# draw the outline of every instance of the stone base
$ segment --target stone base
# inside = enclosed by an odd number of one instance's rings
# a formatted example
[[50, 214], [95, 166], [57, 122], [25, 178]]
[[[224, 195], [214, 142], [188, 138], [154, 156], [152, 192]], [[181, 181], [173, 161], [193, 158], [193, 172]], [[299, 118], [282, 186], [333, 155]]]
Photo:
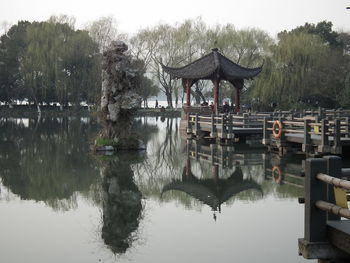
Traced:
[[139, 151], [146, 150], [146, 147], [144, 143], [140, 140], [131, 138], [132, 139], [121, 139], [117, 142], [113, 143], [113, 145], [107, 145], [91, 147], [93, 148], [91, 149], [97, 153], [105, 155], [111, 155], [116, 152], [119, 151]]
[[330, 259], [349, 259], [349, 254], [346, 253], [338, 249], [332, 245], [328, 242], [309, 242], [302, 238], [298, 239], [299, 254], [303, 256], [306, 259], [325, 259], [323, 260]]

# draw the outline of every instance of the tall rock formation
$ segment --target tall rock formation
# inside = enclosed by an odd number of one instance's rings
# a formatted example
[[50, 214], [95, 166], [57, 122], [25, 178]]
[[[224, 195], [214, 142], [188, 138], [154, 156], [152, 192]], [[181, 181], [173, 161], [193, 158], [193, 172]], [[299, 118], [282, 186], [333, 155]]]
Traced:
[[142, 73], [140, 72], [137, 61], [132, 59], [131, 56], [126, 54], [128, 47], [123, 41], [114, 41], [108, 50], [103, 53], [102, 68], [102, 87], [101, 108], [103, 123], [103, 129], [100, 133], [96, 141], [96, 150], [105, 149], [104, 146], [113, 146], [114, 150], [138, 149], [141, 147], [136, 135], [131, 132], [132, 116], [133, 112], [140, 106], [141, 98], [137, 93], [140, 83]]

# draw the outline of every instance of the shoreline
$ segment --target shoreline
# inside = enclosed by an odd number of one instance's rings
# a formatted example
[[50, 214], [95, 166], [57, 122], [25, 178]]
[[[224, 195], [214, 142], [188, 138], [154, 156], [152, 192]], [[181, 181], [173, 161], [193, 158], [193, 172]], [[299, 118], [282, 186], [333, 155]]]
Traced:
[[[41, 109], [41, 117], [61, 117], [78, 116], [85, 117], [96, 116], [97, 112], [93, 110], [89, 110], [85, 107], [80, 108], [78, 111], [71, 108], [61, 110], [58, 108], [45, 107]], [[31, 108], [27, 107], [16, 107], [11, 109], [6, 106], [0, 106], [0, 117], [29, 118], [34, 118], [38, 116], [38, 112], [36, 108], [32, 107]], [[136, 111], [134, 115], [136, 117], [142, 116], [159, 117], [181, 117], [181, 108], [168, 109], [152, 108], [141, 108]]]

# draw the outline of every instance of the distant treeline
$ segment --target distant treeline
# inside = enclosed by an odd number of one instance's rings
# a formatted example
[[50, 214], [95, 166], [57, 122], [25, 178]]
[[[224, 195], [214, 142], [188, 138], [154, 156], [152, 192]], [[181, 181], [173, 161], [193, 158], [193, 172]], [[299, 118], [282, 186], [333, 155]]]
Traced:
[[[76, 105], [83, 101], [94, 103], [98, 101], [101, 83], [100, 72], [100, 61], [102, 53], [113, 39], [121, 39], [128, 43], [130, 53], [138, 63], [142, 78], [138, 90], [146, 106], [149, 97], [162, 93], [166, 96], [169, 106], [182, 100], [184, 96], [181, 80], [172, 79], [162, 70], [161, 63], [170, 66], [179, 67], [187, 64], [210, 52], [213, 47], [217, 47], [221, 53], [242, 66], [249, 67], [263, 66], [263, 72], [253, 81], [246, 81], [243, 92], [243, 102], [257, 109], [268, 109], [270, 104], [282, 108], [302, 108], [307, 106], [322, 107], [350, 107], [350, 61], [350, 33], [333, 31], [331, 22], [324, 21], [317, 24], [306, 24], [289, 31], [280, 32], [275, 40], [265, 32], [256, 28], [236, 30], [233, 24], [209, 26], [200, 18], [186, 21], [176, 25], [160, 24], [151, 28], [142, 29], [137, 34], [130, 36], [120, 34], [112, 17], [104, 17], [87, 25], [84, 30], [75, 30], [73, 18], [65, 16], [51, 18], [44, 22], [34, 22], [20, 21], [7, 30], [0, 38], [0, 101], [8, 103], [26, 99], [34, 104], [57, 102], [63, 105], [71, 104]], [[208, 81], [198, 81], [192, 88], [192, 94], [197, 104], [212, 98], [212, 83]], [[220, 98], [235, 98], [229, 83], [222, 83]]]
[[53, 17], [49, 21], [43, 22], [33, 22], [21, 21], [11, 27], [0, 39], [0, 101], [7, 102], [26, 99], [30, 102], [37, 103], [44, 103], [58, 102], [63, 105], [68, 105], [69, 102], [76, 104], [82, 101], [92, 102], [95, 98], [96, 94], [96, 88], [100, 82], [100, 69], [98, 45], [92, 40], [87, 31], [78, 30], [74, 30], [72, 26], [67, 23], [61, 23]]

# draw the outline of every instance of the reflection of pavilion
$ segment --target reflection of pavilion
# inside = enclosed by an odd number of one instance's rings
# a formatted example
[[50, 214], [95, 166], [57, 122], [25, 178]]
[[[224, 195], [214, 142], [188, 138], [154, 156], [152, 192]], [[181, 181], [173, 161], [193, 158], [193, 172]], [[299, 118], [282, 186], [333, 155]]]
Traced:
[[182, 175], [181, 180], [176, 180], [164, 186], [162, 193], [172, 190], [181, 191], [189, 195], [211, 207], [213, 211], [221, 211], [221, 204], [227, 201], [232, 197], [243, 191], [252, 189], [262, 192], [261, 186], [252, 180], [243, 180], [243, 173], [238, 165], [236, 169], [229, 178], [224, 179], [220, 179], [218, 173], [219, 168], [216, 164], [212, 168], [213, 179], [198, 179], [192, 174], [190, 157], [188, 159]]

